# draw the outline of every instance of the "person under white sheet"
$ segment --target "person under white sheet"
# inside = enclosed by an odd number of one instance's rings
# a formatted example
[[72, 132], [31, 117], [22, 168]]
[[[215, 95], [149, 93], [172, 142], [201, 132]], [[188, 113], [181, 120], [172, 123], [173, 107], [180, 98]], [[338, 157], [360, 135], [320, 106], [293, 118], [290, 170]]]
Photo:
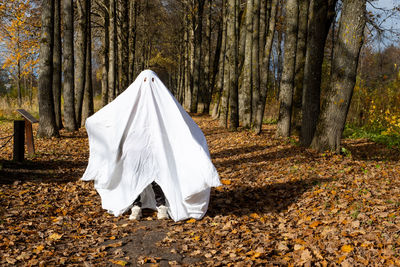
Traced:
[[[140, 208], [158, 209], [152, 184], [158, 184], [165, 197], [165, 213], [175, 221], [183, 220], [189, 218], [201, 219], [205, 214], [208, 207], [211, 187], [220, 186], [219, 176], [211, 160], [206, 140], [203, 133], [153, 71], [145, 69], [129, 87], [114, 100], [87, 119], [85, 124], [89, 139], [90, 154], [88, 165], [82, 179], [86, 181], [94, 180], [94, 185], [102, 200], [102, 207], [116, 216], [120, 215], [129, 210], [140, 195]], [[135, 217], [132, 210], [131, 218]]]

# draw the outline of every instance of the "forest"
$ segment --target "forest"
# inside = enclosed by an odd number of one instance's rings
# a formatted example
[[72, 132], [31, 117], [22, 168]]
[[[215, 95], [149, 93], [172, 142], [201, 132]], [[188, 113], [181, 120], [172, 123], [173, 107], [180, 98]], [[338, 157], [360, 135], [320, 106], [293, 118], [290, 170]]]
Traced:
[[[385, 26], [385, 21], [399, 21], [400, 4], [394, 2], [390, 7], [380, 7], [380, 0], [36, 0], [0, 0], [0, 205], [0, 264], [45, 265], [122, 265], [151, 264], [224, 266], [231, 264], [285, 266], [369, 265], [400, 266], [400, 183], [400, 48], [399, 44], [400, 28]], [[212, 160], [220, 176], [223, 185], [212, 190], [209, 211], [203, 219], [178, 222], [158, 221], [148, 210], [143, 221], [131, 222], [124, 217], [113, 217], [101, 209], [101, 200], [91, 184], [80, 181], [89, 157], [88, 138], [85, 129], [86, 119], [111, 102], [129, 87], [140, 73], [147, 69], [152, 69], [203, 131], [209, 146]], [[40, 121], [34, 125], [36, 152], [21, 163], [12, 160], [13, 120], [19, 119], [18, 108], [24, 108]]]

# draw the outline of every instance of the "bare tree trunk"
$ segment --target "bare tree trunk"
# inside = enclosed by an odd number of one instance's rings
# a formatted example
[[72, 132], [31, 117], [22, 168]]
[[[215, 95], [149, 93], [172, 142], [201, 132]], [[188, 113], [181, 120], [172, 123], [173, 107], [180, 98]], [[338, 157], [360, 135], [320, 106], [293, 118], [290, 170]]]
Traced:
[[310, 10], [308, 27], [307, 46], [304, 74], [302, 106], [302, 119], [300, 141], [303, 146], [310, 146], [315, 131], [320, 109], [320, 91], [322, 70], [322, 66], [324, 55], [325, 44], [331, 23], [334, 16], [334, 11], [336, 0], [311, 0], [310, 5]]
[[52, 87], [53, 69], [52, 60], [53, 62], [54, 22], [54, 2], [50, 0], [42, 0], [42, 30], [40, 42], [40, 51], [39, 62], [40, 66], [39, 71], [39, 91], [38, 95], [39, 105], [39, 124], [38, 135], [42, 137], [50, 137], [59, 135], [56, 123], [54, 109], [54, 103]]
[[86, 60], [85, 77], [85, 86], [83, 107], [82, 126], [84, 126], [86, 119], [94, 113], [93, 93], [92, 78], [92, 62], [91, 64], [92, 58], [92, 53], [91, 45], [92, 47], [91, 36], [92, 38], [91, 31], [91, 4], [90, 0], [89, 0], [87, 4], [87, 9], [86, 14], [87, 12], [87, 37], [88, 35], [87, 42]]
[[292, 126], [296, 132], [296, 133], [300, 134], [301, 124], [301, 115], [302, 99], [303, 89], [304, 73], [305, 61], [307, 38], [308, 15], [309, 5], [309, 0], [300, 1], [299, 10], [299, 24], [297, 44], [296, 60], [295, 73], [294, 92], [293, 103], [293, 119]]
[[197, 12], [196, 17], [196, 21], [194, 25], [194, 58], [193, 81], [193, 88], [191, 98], [191, 105], [190, 111], [197, 114], [198, 108], [198, 98], [200, 87], [200, 78], [202, 58], [202, 35], [203, 13], [205, 0], [197, 0], [195, 6]]
[[[217, 86], [217, 100], [213, 108], [212, 117], [216, 119], [217, 118], [218, 118], [220, 114], [219, 110], [221, 110], [224, 85], [224, 72], [225, 68], [226, 46], [226, 25], [225, 6], [225, 0], [224, 0], [222, 6], [221, 30], [221, 38], [222, 36], [221, 45], [221, 53], [219, 54], [218, 75], [216, 88]], [[225, 124], [226, 122], [226, 115], [225, 117]]]
[[22, 104], [22, 96], [21, 79], [21, 62], [19, 59], [18, 62], [17, 67], [18, 67], [16, 80], [17, 84], [18, 103], [19, 106], [23, 105]]
[[135, 77], [135, 63], [136, 41], [136, 37], [137, 29], [136, 31], [137, 17], [137, 5], [138, 5], [137, 1], [131, 1], [129, 2], [130, 6], [129, 11], [130, 12], [129, 19], [129, 84], [130, 84], [134, 81]]
[[238, 50], [237, 29], [236, 31], [237, 24], [238, 12], [238, 8], [236, 0], [228, 0], [227, 16], [228, 16], [227, 34], [228, 38], [228, 50], [227, 55], [229, 71], [229, 81], [228, 85], [229, 91], [229, 130], [235, 131], [239, 125], [238, 102]]
[[212, 16], [211, 18], [212, 10], [211, 1], [207, 0], [207, 19], [205, 35], [206, 35], [205, 46], [206, 47], [204, 63], [204, 76], [203, 74], [204, 80], [204, 84], [203, 82], [204, 88], [202, 88], [203, 96], [202, 98], [204, 107], [203, 112], [204, 114], [208, 114], [209, 110], [212, 92], [212, 87], [210, 86], [211, 82], [211, 71], [210, 73], [211, 65], [211, 24]]
[[120, 66], [119, 70], [121, 79], [120, 80], [120, 88], [119, 92], [121, 93], [123, 91], [128, 87], [129, 83], [129, 28], [128, 30], [129, 22], [129, 5], [128, 0], [122, 0], [120, 9], [121, 15], [120, 22], [121, 26], [120, 28], [121, 30], [120, 35], [121, 39], [120, 42], [121, 46], [119, 47], [120, 51], [120, 56], [121, 54], [119, 65]]
[[53, 79], [52, 86], [54, 99], [54, 103], [56, 123], [58, 129], [63, 129], [61, 114], [61, 87], [62, 83], [61, 64], [62, 60], [61, 37], [61, 14], [60, 16], [61, 8], [61, 0], [54, 0], [54, 37], [53, 60]]
[[[102, 78], [101, 82], [102, 90], [102, 106], [105, 106], [108, 102], [108, 95], [109, 93], [108, 82], [109, 54], [109, 17], [108, 8], [103, 7], [102, 12], [103, 10], [104, 28], [103, 40], [102, 59]], [[109, 2], [108, 0], [103, 4], [109, 7]]]
[[280, 105], [279, 110], [279, 115], [277, 129], [277, 136], [288, 137], [290, 136], [290, 132], [292, 107], [293, 92], [295, 71], [295, 63], [297, 40], [298, 18], [298, 0], [288, 0], [286, 3], [286, 23], [285, 40], [284, 63], [279, 98]]
[[253, 17], [253, 37], [252, 35], [253, 40], [252, 45], [253, 45], [252, 50], [252, 92], [251, 115], [251, 121], [252, 125], [255, 121], [255, 117], [256, 113], [255, 111], [260, 97], [260, 66], [259, 49], [260, 51], [259, 44], [260, 12], [260, 0], [254, 0]]
[[346, 119], [351, 101], [353, 91], [356, 80], [359, 57], [360, 52], [363, 42], [364, 30], [366, 22], [366, 0], [344, 0], [338, 31], [338, 37], [334, 52], [333, 69], [332, 78], [325, 102], [323, 106], [320, 118], [314, 138], [312, 142], [311, 147], [319, 151], [330, 150], [339, 153], [341, 137], [345, 126]]
[[229, 49], [229, 44], [227, 31], [229, 22], [227, 9], [226, 5], [228, 0], [223, 1], [224, 25], [224, 48], [223, 59], [222, 63], [223, 71], [221, 77], [221, 90], [220, 111], [219, 116], [220, 126], [227, 128], [228, 124], [228, 116], [229, 106], [228, 108], [229, 102], [229, 83], [230, 77], [228, 57]]
[[241, 121], [242, 121], [243, 127], [250, 127], [251, 123], [252, 105], [252, 60], [253, 40], [252, 36], [253, 28], [253, 0], [247, 0], [246, 9], [246, 14], [245, 23], [243, 27], [245, 27], [246, 36], [243, 69], [243, 79], [241, 87], [239, 89], [239, 109]]
[[109, 46], [110, 44], [109, 51], [109, 59], [108, 84], [109, 92], [108, 96], [109, 98], [108, 102], [110, 102], [115, 99], [116, 93], [116, 56], [117, 58], [116, 51], [116, 41], [117, 37], [116, 22], [116, 0], [110, 0], [109, 3], [109, 14], [110, 18], [109, 31]]
[[63, 0], [63, 20], [64, 24], [63, 27], [64, 37], [63, 48], [64, 52], [63, 59], [63, 68], [64, 76], [63, 85], [64, 107], [64, 118], [65, 126], [66, 130], [71, 131], [75, 131], [77, 127], [75, 115], [74, 88], [74, 28], [73, 19], [74, 15], [73, 8], [73, 0]]
[[[220, 96], [220, 92], [216, 85], [216, 81], [219, 68], [220, 57], [222, 45], [222, 22], [218, 22], [218, 33], [216, 47], [213, 60], [213, 63], [212, 67], [213, 67], [210, 85], [211, 90], [210, 95], [210, 103], [214, 94], [215, 96], [216, 94], [216, 102], [219, 102]], [[212, 114], [214, 115], [214, 106]]]
[[77, 46], [75, 60], [76, 58], [75, 67], [75, 92], [76, 102], [75, 106], [76, 114], [76, 121], [78, 126], [81, 126], [82, 111], [85, 83], [86, 56], [87, 46], [87, 10], [88, 0], [77, 0], [78, 19], [77, 30]]
[[[282, 79], [283, 67], [283, 58], [282, 47], [283, 35], [283, 31], [281, 30], [277, 32], [277, 67], [276, 65], [277, 72], [276, 89], [276, 93], [275, 95], [277, 99], [279, 99], [281, 83]], [[279, 12], [282, 13], [282, 12], [283, 11]]]
[[270, 60], [273, 41], [275, 33], [275, 30], [278, 0], [272, 0], [270, 10], [270, 14], [269, 18], [268, 29], [265, 45], [264, 52], [261, 58], [262, 60], [261, 68], [260, 87], [260, 98], [257, 107], [254, 128], [255, 133], [258, 134], [261, 132], [264, 113], [266, 101], [268, 86], [268, 79]]

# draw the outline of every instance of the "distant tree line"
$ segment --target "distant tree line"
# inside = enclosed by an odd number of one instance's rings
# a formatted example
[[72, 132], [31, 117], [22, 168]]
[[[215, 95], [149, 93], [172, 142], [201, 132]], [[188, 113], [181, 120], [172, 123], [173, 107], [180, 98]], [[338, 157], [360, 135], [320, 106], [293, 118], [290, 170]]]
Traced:
[[[106, 105], [127, 88], [141, 70], [148, 68], [154, 69], [188, 111], [208, 113], [220, 121], [221, 126], [234, 130], [241, 126], [253, 129], [256, 133], [260, 133], [267, 101], [267, 95], [275, 91], [279, 101], [278, 136], [288, 137], [295, 131], [299, 133], [301, 144], [321, 151], [328, 149], [339, 152], [340, 141], [346, 120], [356, 79], [360, 52], [365, 35], [364, 31], [367, 19], [366, 0], [289, 0], [285, 1], [279, 0], [140, 0], [136, 1], [120, 0], [52, 0], [42, 1], [42, 31], [40, 51], [40, 75], [39, 80], [40, 126], [39, 133], [43, 136], [54, 136], [63, 127], [71, 131], [76, 130], [94, 112], [93, 97], [93, 63], [101, 82], [102, 105]], [[320, 87], [329, 50], [329, 79], [322, 98]], [[64, 100], [64, 120], [61, 119], [61, 95]]]

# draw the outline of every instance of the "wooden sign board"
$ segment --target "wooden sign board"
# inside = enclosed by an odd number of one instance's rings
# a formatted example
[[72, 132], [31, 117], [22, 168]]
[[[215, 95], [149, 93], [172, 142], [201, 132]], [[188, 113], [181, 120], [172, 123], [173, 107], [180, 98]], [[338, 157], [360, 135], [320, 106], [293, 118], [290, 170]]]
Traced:
[[23, 109], [17, 109], [17, 113], [18, 111], [24, 118], [25, 119], [29, 121], [31, 123], [35, 123], [39, 122], [35, 117], [30, 114], [30, 113]]

